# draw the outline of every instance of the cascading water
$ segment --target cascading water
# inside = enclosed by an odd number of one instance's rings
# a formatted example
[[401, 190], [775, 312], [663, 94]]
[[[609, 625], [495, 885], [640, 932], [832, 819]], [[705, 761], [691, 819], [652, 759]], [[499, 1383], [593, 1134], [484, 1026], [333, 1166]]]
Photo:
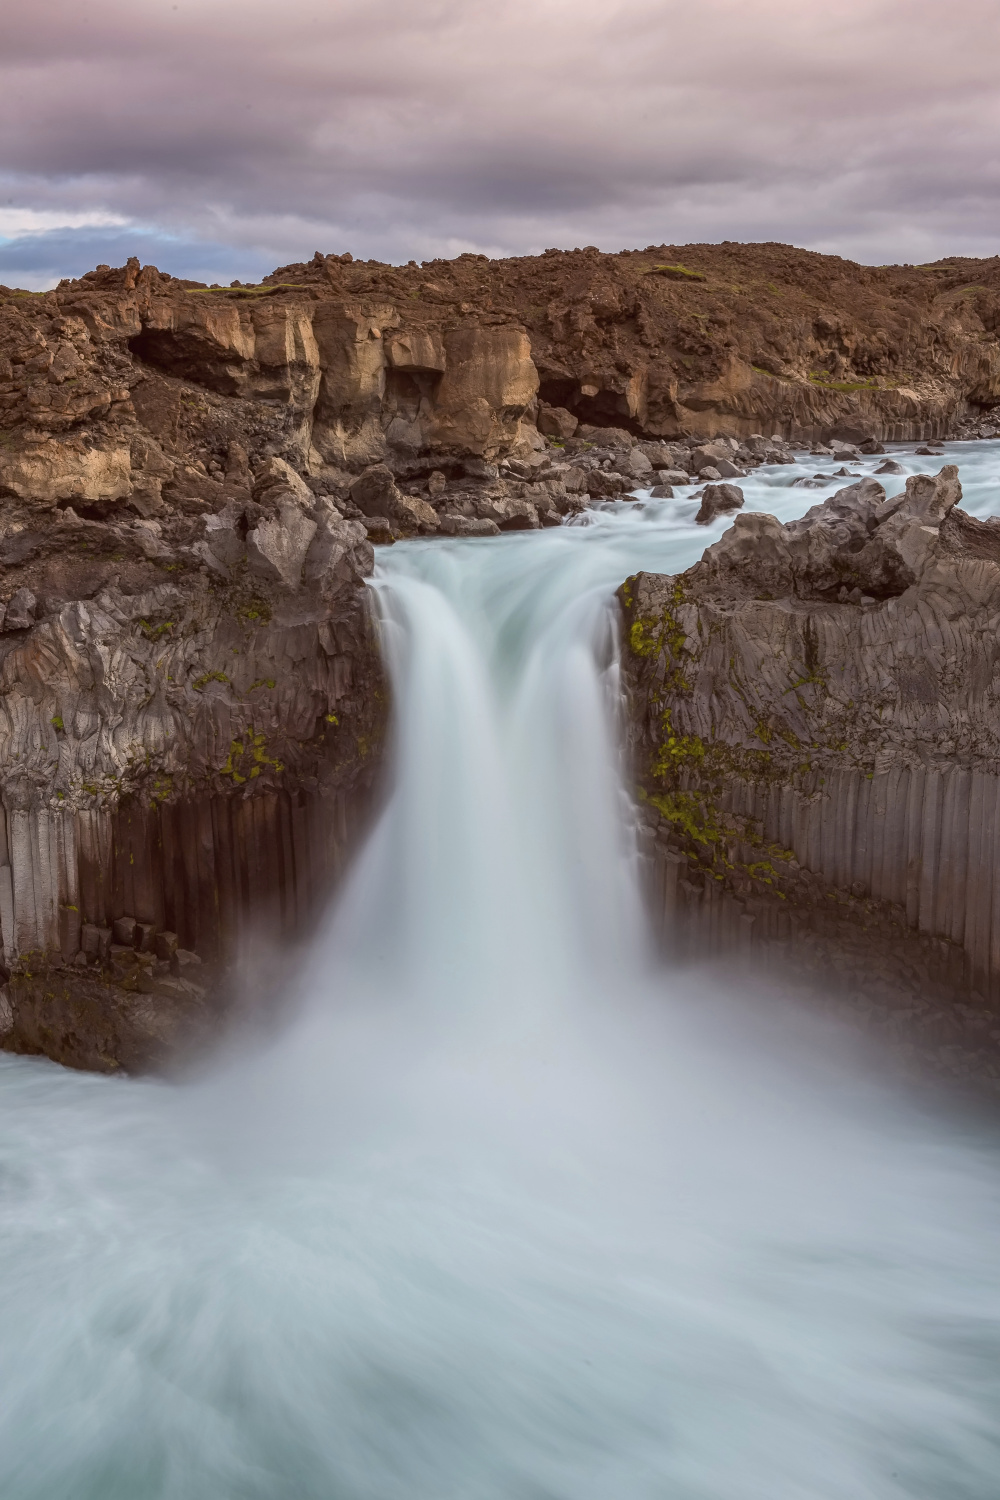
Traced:
[[[24, 1059], [0, 1058], [0, 1495], [9, 1500], [683, 1500], [994, 1500], [1000, 1468], [1000, 1144], [991, 1125], [927, 1114], [874, 1079], [828, 1023], [765, 1012], [713, 992], [699, 973], [658, 974], [644, 943], [628, 813], [616, 762], [613, 586], [638, 567], [675, 572], [706, 544], [686, 501], [596, 513], [586, 525], [480, 542], [406, 544], [383, 552], [376, 592], [397, 701], [394, 791], [312, 956], [292, 1023], [185, 1083], [107, 1081]], [[750, 505], [789, 516], [817, 497], [777, 486], [795, 475], [776, 471], [747, 484]], [[997, 466], [993, 446], [978, 445], [975, 462]]]

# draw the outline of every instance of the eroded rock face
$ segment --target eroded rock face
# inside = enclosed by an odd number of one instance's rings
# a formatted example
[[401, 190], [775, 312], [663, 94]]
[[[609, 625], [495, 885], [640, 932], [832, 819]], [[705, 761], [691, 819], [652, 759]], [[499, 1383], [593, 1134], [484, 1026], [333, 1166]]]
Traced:
[[916, 476], [892, 502], [872, 479], [850, 486], [787, 527], [770, 517], [741, 515], [697, 565], [675, 579], [640, 574], [621, 589], [629, 643], [625, 656], [632, 747], [655, 847], [661, 850], [661, 898], [673, 911], [709, 900], [733, 940], [767, 947], [797, 935], [815, 945], [816, 963], [855, 982], [970, 999], [988, 1016], [1000, 1002], [1000, 891], [995, 879], [995, 842], [1000, 831], [1000, 521], [978, 522], [957, 509], [962, 493], [953, 467], [935, 476]]
[[[387, 696], [364, 582], [374, 563], [364, 525], [312, 491], [283, 459], [271, 458], [252, 470], [237, 444], [228, 468], [217, 480], [199, 476], [219, 508], [208, 509], [194, 476], [171, 504], [160, 500], [156, 520], [114, 501], [103, 521], [42, 501], [9, 499], [8, 577], [23, 581], [7, 601], [0, 637], [0, 939], [9, 980], [0, 1009], [0, 1045], [85, 1067], [155, 1068], [216, 1032], [225, 971], [248, 935], [265, 944], [300, 934], [320, 908], [367, 814], [378, 766]], [[173, 945], [192, 967], [177, 973], [178, 952], [156, 953], [173, 934]]]

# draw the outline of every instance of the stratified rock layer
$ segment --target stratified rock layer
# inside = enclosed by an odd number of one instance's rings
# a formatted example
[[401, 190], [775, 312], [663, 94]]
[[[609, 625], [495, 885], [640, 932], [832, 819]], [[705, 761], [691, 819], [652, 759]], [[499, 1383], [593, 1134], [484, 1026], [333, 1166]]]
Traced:
[[625, 674], [630, 700], [630, 738], [657, 867], [657, 902], [670, 922], [691, 914], [719, 940], [765, 949], [792, 940], [811, 946], [815, 964], [854, 983], [973, 1002], [989, 1023], [1000, 1000], [1000, 521], [979, 522], [955, 508], [962, 494], [954, 467], [917, 477], [892, 501], [873, 479], [850, 486], [788, 526], [767, 515], [743, 515], [691, 570], [675, 578], [639, 574], [620, 590], [626, 628]]

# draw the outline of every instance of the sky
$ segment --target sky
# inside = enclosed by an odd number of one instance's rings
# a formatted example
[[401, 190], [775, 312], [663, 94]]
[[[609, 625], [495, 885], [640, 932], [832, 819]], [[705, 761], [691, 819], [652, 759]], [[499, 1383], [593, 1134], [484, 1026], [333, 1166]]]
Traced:
[[645, 0], [271, 0], [34, 0], [7, 9], [0, 60], [0, 283], [34, 289], [132, 255], [177, 275], [207, 281], [249, 280], [319, 250], [396, 262], [476, 251], [495, 256], [594, 244], [607, 250], [696, 241], [777, 240], [877, 264], [1000, 251], [1000, 6], [978, 0]]

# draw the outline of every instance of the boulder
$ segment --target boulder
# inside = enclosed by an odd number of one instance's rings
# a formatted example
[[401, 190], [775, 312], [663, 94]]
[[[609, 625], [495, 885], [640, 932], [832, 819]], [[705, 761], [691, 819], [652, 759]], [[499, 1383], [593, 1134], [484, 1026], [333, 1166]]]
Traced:
[[408, 531], [436, 531], [440, 522], [437, 513], [429, 502], [419, 497], [404, 495], [399, 489], [392, 473], [386, 465], [370, 465], [351, 486], [350, 493], [352, 501], [364, 515], [371, 517], [386, 517]]
[[739, 510], [745, 505], [743, 491], [736, 485], [725, 483], [707, 485], [701, 497], [701, 504], [695, 519], [697, 525], [709, 525], [718, 515]]
[[452, 513], [446, 513], [441, 517], [440, 530], [443, 535], [455, 537], [480, 537], [500, 534], [500, 526], [494, 521], [486, 518], [470, 517]]
[[604, 448], [631, 448], [637, 441], [632, 434], [624, 429], [612, 427], [602, 427], [589, 424], [581, 424], [577, 430], [576, 437], [584, 442]]
[[537, 422], [538, 430], [544, 434], [564, 441], [573, 437], [579, 426], [579, 421], [570, 411], [561, 407], [551, 407], [540, 401]]
[[629, 451], [626, 460], [626, 468], [628, 473], [634, 477], [644, 479], [653, 473], [653, 464], [642, 449], [637, 446]]
[[731, 462], [733, 451], [728, 441], [713, 441], [694, 448], [691, 453], [690, 461], [694, 472], [698, 473], [709, 467], [717, 468], [720, 461]]
[[660, 484], [654, 486], [650, 492], [651, 498], [661, 499], [664, 498], [673, 498], [674, 492], [671, 484]]
[[697, 471], [697, 478], [702, 481], [719, 481], [723, 477], [720, 469], [714, 465], [711, 464], [701, 468]]
[[888, 458], [874, 470], [876, 474], [901, 474], [905, 472], [903, 466], [891, 458]]

